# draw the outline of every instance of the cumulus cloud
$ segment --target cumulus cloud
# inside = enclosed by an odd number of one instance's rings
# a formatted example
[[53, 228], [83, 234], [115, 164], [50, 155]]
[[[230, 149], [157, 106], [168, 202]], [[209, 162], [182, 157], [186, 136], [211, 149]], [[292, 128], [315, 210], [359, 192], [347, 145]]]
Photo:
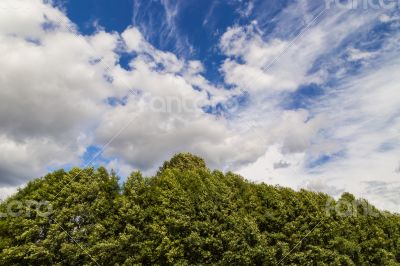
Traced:
[[[100, 29], [92, 35], [85, 36], [77, 32], [74, 24], [58, 9], [39, 0], [29, 1], [2, 1], [3, 6], [18, 5], [22, 8], [2, 9], [0, 21], [0, 49], [2, 73], [0, 77], [0, 121], [2, 125], [0, 132], [1, 159], [0, 168], [1, 186], [18, 186], [50, 169], [69, 164], [78, 164], [87, 147], [91, 145], [100, 146], [108, 143], [105, 155], [115, 159], [109, 167], [123, 168], [125, 172], [128, 165], [142, 169], [151, 169], [176, 151], [190, 151], [205, 156], [212, 165], [219, 166], [223, 164], [234, 166], [250, 162], [263, 152], [262, 146], [248, 132], [249, 142], [245, 142], [236, 134], [235, 127], [222, 115], [218, 116], [204, 112], [203, 107], [222, 104], [241, 92], [228, 91], [209, 82], [200, 74], [204, 69], [200, 61], [186, 61], [171, 53], [160, 51], [147, 42], [137, 28], [131, 27], [121, 34], [104, 32]], [[132, 70], [126, 70], [117, 64], [121, 52], [131, 53], [134, 57], [130, 64]]]
[[2, 72], [0, 76], [0, 144], [1, 148], [0, 183], [5, 186], [19, 186], [31, 178], [43, 174], [48, 168], [61, 166], [68, 163], [77, 163], [91, 137], [89, 132], [95, 125], [97, 119], [105, 109], [103, 101], [112, 91], [110, 84], [104, 79], [105, 65], [95, 64], [96, 60], [103, 60], [112, 65], [116, 58], [114, 50], [118, 38], [114, 35], [101, 32], [87, 38], [76, 33], [74, 26], [61, 11], [39, 0], [21, 1], [2, 1], [2, 5], [7, 8], [0, 9], [0, 54], [2, 59], [0, 65]]
[[[112, 137], [115, 128], [119, 128], [128, 122], [133, 124], [119, 135], [117, 139], [110, 144], [105, 154], [112, 156], [118, 155], [135, 167], [143, 169], [150, 169], [176, 152], [183, 151], [189, 151], [204, 156], [210, 164], [215, 166], [228, 165], [236, 165], [251, 161], [262, 153], [260, 148], [254, 150], [256, 140], [244, 142], [239, 138], [227, 119], [223, 116], [219, 117], [211, 114], [205, 113], [202, 107], [229, 98], [233, 94], [214, 87], [199, 74], [203, 68], [200, 63], [195, 61], [185, 62], [179, 59], [173, 54], [159, 51], [147, 43], [136, 45], [143, 39], [136, 29], [129, 28], [122, 35], [128, 47], [143, 47], [132, 51], [138, 53], [145, 51], [146, 55], [138, 55], [130, 64], [134, 71], [119, 71], [114, 74], [132, 85], [132, 89], [139, 92], [137, 97], [130, 95], [127, 99], [125, 104], [109, 110], [105, 115], [96, 132], [96, 139], [101, 143]], [[195, 90], [193, 86], [197, 86], [201, 90]]]

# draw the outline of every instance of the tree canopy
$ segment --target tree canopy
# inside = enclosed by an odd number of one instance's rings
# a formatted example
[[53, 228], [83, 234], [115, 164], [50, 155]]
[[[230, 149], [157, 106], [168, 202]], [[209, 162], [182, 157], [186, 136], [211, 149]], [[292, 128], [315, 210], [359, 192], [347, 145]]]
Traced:
[[[231, 265], [400, 265], [400, 215], [380, 211], [364, 200], [356, 200], [353, 195], [346, 193], [337, 201], [325, 194], [303, 190], [299, 191], [265, 184], [254, 184], [231, 172], [225, 173], [208, 169], [203, 159], [184, 152], [175, 156], [161, 167], [155, 176], [145, 177], [139, 172], [133, 172], [122, 185], [114, 172], [109, 173], [105, 168], [75, 168], [69, 171], [59, 170], [31, 182], [0, 205], [0, 265]], [[49, 202], [41, 205], [25, 204], [28, 202]], [[49, 212], [43, 216], [44, 209]]]

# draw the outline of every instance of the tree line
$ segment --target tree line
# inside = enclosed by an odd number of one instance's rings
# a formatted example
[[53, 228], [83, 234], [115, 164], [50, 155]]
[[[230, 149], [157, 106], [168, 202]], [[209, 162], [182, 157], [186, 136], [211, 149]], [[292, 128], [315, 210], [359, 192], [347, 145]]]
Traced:
[[0, 204], [0, 261], [0, 265], [400, 265], [400, 215], [378, 210], [362, 199], [355, 199], [353, 195], [345, 192], [337, 202], [328, 195], [304, 190], [296, 191], [288, 188], [252, 183], [233, 173], [208, 169], [203, 159], [187, 153], [181, 153], [164, 163], [155, 176], [145, 177], [139, 172], [133, 172], [122, 184], [114, 172], [109, 172], [104, 168], [75, 168], [69, 171], [59, 170], [35, 180]]

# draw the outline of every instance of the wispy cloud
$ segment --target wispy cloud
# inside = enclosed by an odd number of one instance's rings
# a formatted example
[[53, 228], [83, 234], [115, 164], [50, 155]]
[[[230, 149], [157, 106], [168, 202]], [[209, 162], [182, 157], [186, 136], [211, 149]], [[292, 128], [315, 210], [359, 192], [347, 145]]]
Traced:
[[[318, 181], [326, 184], [324, 191], [334, 193], [346, 190], [371, 199], [380, 206], [394, 210], [398, 210], [395, 205], [384, 205], [386, 195], [366, 195], [366, 188], [359, 185], [366, 180], [384, 180], [391, 183], [397, 178], [393, 170], [397, 166], [399, 150], [393, 146], [390, 150], [378, 151], [378, 147], [385, 142], [400, 143], [399, 132], [399, 82], [395, 73], [399, 71], [399, 56], [398, 48], [392, 44], [398, 39], [398, 33], [385, 35], [385, 30], [375, 30], [374, 35], [381, 35], [378, 46], [373, 50], [365, 48], [371, 40], [367, 33], [382, 24], [382, 14], [388, 10], [348, 10], [338, 9], [330, 10], [306, 31], [302, 34], [301, 28], [306, 28], [316, 9], [306, 1], [301, 1], [290, 6], [277, 18], [275, 31], [264, 37], [259, 24], [255, 23], [246, 27], [234, 27], [227, 31], [221, 41], [222, 48], [230, 58], [226, 60], [222, 68], [227, 82], [250, 92], [253, 97], [249, 109], [241, 114], [248, 119], [256, 118], [258, 122], [269, 125], [269, 136], [278, 128], [289, 128], [287, 136], [278, 130], [278, 136], [271, 143], [280, 143], [279, 150], [273, 153], [267, 151], [265, 158], [240, 171], [247, 176], [254, 176], [258, 181], [263, 174], [266, 181], [297, 187], [305, 187]], [[302, 112], [306, 115], [296, 121], [282, 119], [289, 112], [281, 106], [287, 100], [285, 91], [295, 91], [309, 83], [317, 84], [322, 90], [322, 94], [317, 99], [308, 101], [307, 111], [299, 109], [292, 110], [293, 114]], [[267, 157], [271, 162], [288, 158], [297, 158], [286, 171], [274, 171], [275, 167], [269, 168], [257, 168], [258, 164], [268, 164]], [[314, 158], [329, 158], [345, 150], [345, 155], [313, 165], [311, 170], [307, 162]], [[263, 67], [276, 57], [280, 57], [267, 71], [263, 71]], [[301, 16], [305, 22], [299, 29], [297, 24], [287, 23], [296, 20]], [[299, 35], [303, 34], [286, 52], [284, 47]], [[314, 120], [314, 126], [312, 130], [307, 129]], [[285, 145], [299, 148], [285, 149]], [[291, 11], [300, 8], [303, 12]]]
[[183, 2], [178, 0], [173, 0], [149, 1], [134, 0], [132, 24], [140, 29], [146, 39], [147, 40], [157, 44], [157, 46], [165, 50], [169, 48], [179, 55], [188, 55], [192, 53], [194, 49], [187, 36], [181, 33], [180, 29], [177, 24]]

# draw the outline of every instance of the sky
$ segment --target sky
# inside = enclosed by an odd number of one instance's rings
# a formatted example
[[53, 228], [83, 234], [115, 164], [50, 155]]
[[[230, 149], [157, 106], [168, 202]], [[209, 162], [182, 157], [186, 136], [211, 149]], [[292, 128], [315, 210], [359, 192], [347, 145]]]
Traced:
[[162, 162], [179, 152], [191, 152], [204, 158], [210, 167], [238, 173], [251, 181], [324, 192], [336, 198], [346, 191], [366, 199], [379, 208], [400, 212], [400, 2], [365, 0], [344, 1], [334, 0], [228, 0], [224, 1], [162, 0], [52, 0], [1, 0], [0, 8], [0, 198], [5, 198], [30, 181], [55, 169], [103, 165], [118, 172], [123, 180], [132, 170], [139, 170], [148, 175], [154, 174]]

